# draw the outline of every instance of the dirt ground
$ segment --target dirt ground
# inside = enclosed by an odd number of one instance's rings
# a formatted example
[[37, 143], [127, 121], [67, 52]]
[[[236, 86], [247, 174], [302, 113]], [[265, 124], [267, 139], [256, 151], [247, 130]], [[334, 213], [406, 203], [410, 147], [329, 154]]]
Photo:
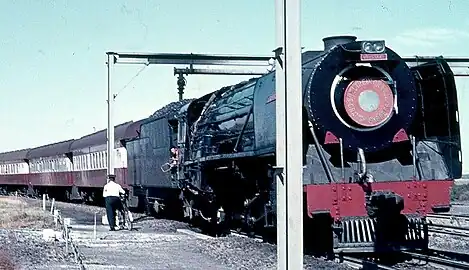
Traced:
[[42, 240], [42, 229], [49, 228], [53, 228], [54, 224], [53, 217], [40, 207], [32, 205], [27, 199], [19, 197], [2, 197], [0, 199], [0, 269], [39, 269], [47, 265], [51, 262], [55, 262], [61, 264], [67, 260], [62, 247], [62, 243], [53, 242], [48, 244]]

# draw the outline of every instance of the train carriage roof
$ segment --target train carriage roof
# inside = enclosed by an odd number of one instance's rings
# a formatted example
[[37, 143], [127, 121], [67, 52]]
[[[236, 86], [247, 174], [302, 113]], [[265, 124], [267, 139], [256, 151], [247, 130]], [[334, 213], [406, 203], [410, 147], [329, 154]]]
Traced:
[[66, 154], [71, 152], [70, 149], [71, 144], [75, 141], [72, 139], [70, 140], [64, 141], [50, 144], [31, 149], [27, 155], [27, 159], [33, 159], [43, 157], [47, 157], [61, 155]]
[[28, 149], [24, 149], [0, 153], [0, 162], [4, 163], [10, 161], [16, 161], [23, 160], [27, 159], [27, 155], [30, 150], [29, 147]]
[[[104, 145], [107, 141], [107, 129], [104, 129], [97, 132], [84, 136], [79, 139], [75, 140], [71, 147], [71, 151], [82, 149], [99, 145]], [[126, 139], [131, 138], [138, 136], [140, 129], [140, 124], [145, 119], [137, 121], [129, 121], [119, 125], [115, 126], [115, 141], [119, 142]]]

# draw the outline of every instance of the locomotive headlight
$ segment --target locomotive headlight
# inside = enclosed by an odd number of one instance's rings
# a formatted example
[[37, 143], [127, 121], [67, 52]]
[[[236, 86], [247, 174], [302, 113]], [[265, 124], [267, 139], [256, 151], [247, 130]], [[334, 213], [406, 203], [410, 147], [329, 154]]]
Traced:
[[362, 53], [372, 54], [383, 53], [385, 50], [385, 41], [363, 41], [362, 44], [361, 49]]

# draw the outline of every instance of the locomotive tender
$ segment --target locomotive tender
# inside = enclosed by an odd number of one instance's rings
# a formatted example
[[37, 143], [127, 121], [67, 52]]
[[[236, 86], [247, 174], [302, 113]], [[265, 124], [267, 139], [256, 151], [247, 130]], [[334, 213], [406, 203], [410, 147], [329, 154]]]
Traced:
[[[427, 213], [450, 211], [450, 190], [454, 179], [461, 178], [462, 168], [458, 108], [454, 75], [443, 58], [411, 67], [382, 41], [358, 41], [352, 35], [324, 38], [324, 50], [304, 52], [302, 56], [303, 119], [297, 119], [303, 130], [303, 151], [304, 169], [303, 177], [304, 189], [305, 239], [324, 251], [339, 250], [375, 250], [382, 247], [402, 249], [411, 248], [424, 248], [429, 244], [425, 218]], [[275, 71], [263, 76], [220, 89], [196, 99], [172, 103], [149, 118], [116, 127], [116, 151], [121, 155], [121, 166], [116, 166], [117, 180], [129, 189], [133, 205], [150, 206], [158, 212], [166, 207], [180, 209], [189, 220], [200, 222], [217, 232], [239, 228], [253, 232], [275, 231], [275, 153], [276, 145], [275, 122]], [[50, 192], [52, 188], [69, 199], [74, 195], [100, 201], [100, 193], [105, 181], [105, 130], [79, 139], [40, 148], [0, 154], [0, 188], [28, 187], [35, 193]], [[178, 149], [175, 166], [169, 166], [170, 149]]]

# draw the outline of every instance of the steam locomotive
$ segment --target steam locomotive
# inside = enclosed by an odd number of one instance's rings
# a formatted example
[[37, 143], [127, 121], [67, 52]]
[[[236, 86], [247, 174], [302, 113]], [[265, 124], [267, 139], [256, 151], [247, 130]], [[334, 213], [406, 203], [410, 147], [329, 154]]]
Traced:
[[[302, 125], [303, 139], [303, 166], [304, 219], [305, 243], [315, 243], [313, 248], [321, 252], [426, 248], [429, 244], [425, 214], [450, 211], [450, 190], [454, 180], [461, 177], [462, 163], [457, 96], [453, 73], [444, 59], [429, 60], [412, 67], [382, 41], [359, 41], [353, 36], [324, 37], [324, 50], [302, 53], [303, 116], [297, 123]], [[115, 155], [117, 179], [129, 192], [131, 206], [144, 208], [150, 211], [180, 214], [214, 233], [222, 234], [232, 229], [244, 230], [252, 234], [275, 234], [276, 214], [275, 156], [276, 150], [275, 71], [260, 77], [222, 88], [198, 98], [171, 103], [148, 118], [135, 122], [128, 122], [116, 127]], [[35, 148], [0, 154], [0, 189], [7, 190], [22, 188], [37, 194], [46, 193], [69, 199], [73, 197], [100, 202], [106, 171], [105, 130], [78, 139]]]
[[[456, 88], [452, 72], [445, 60], [436, 60], [411, 67], [382, 41], [358, 41], [352, 35], [324, 38], [324, 50], [304, 52], [302, 58], [303, 118], [297, 122], [302, 125], [303, 135], [303, 160], [304, 206], [306, 239], [327, 250], [361, 250], [424, 248], [428, 246], [428, 233], [425, 218], [427, 213], [450, 211], [450, 189], [455, 178], [461, 177], [462, 169]], [[244, 228], [251, 232], [275, 229], [276, 198], [274, 169], [276, 144], [275, 111], [275, 72], [221, 89], [195, 100], [181, 108], [178, 118], [178, 134], [179, 164], [173, 174], [181, 189], [185, 216], [191, 219], [196, 218], [218, 228]]]

